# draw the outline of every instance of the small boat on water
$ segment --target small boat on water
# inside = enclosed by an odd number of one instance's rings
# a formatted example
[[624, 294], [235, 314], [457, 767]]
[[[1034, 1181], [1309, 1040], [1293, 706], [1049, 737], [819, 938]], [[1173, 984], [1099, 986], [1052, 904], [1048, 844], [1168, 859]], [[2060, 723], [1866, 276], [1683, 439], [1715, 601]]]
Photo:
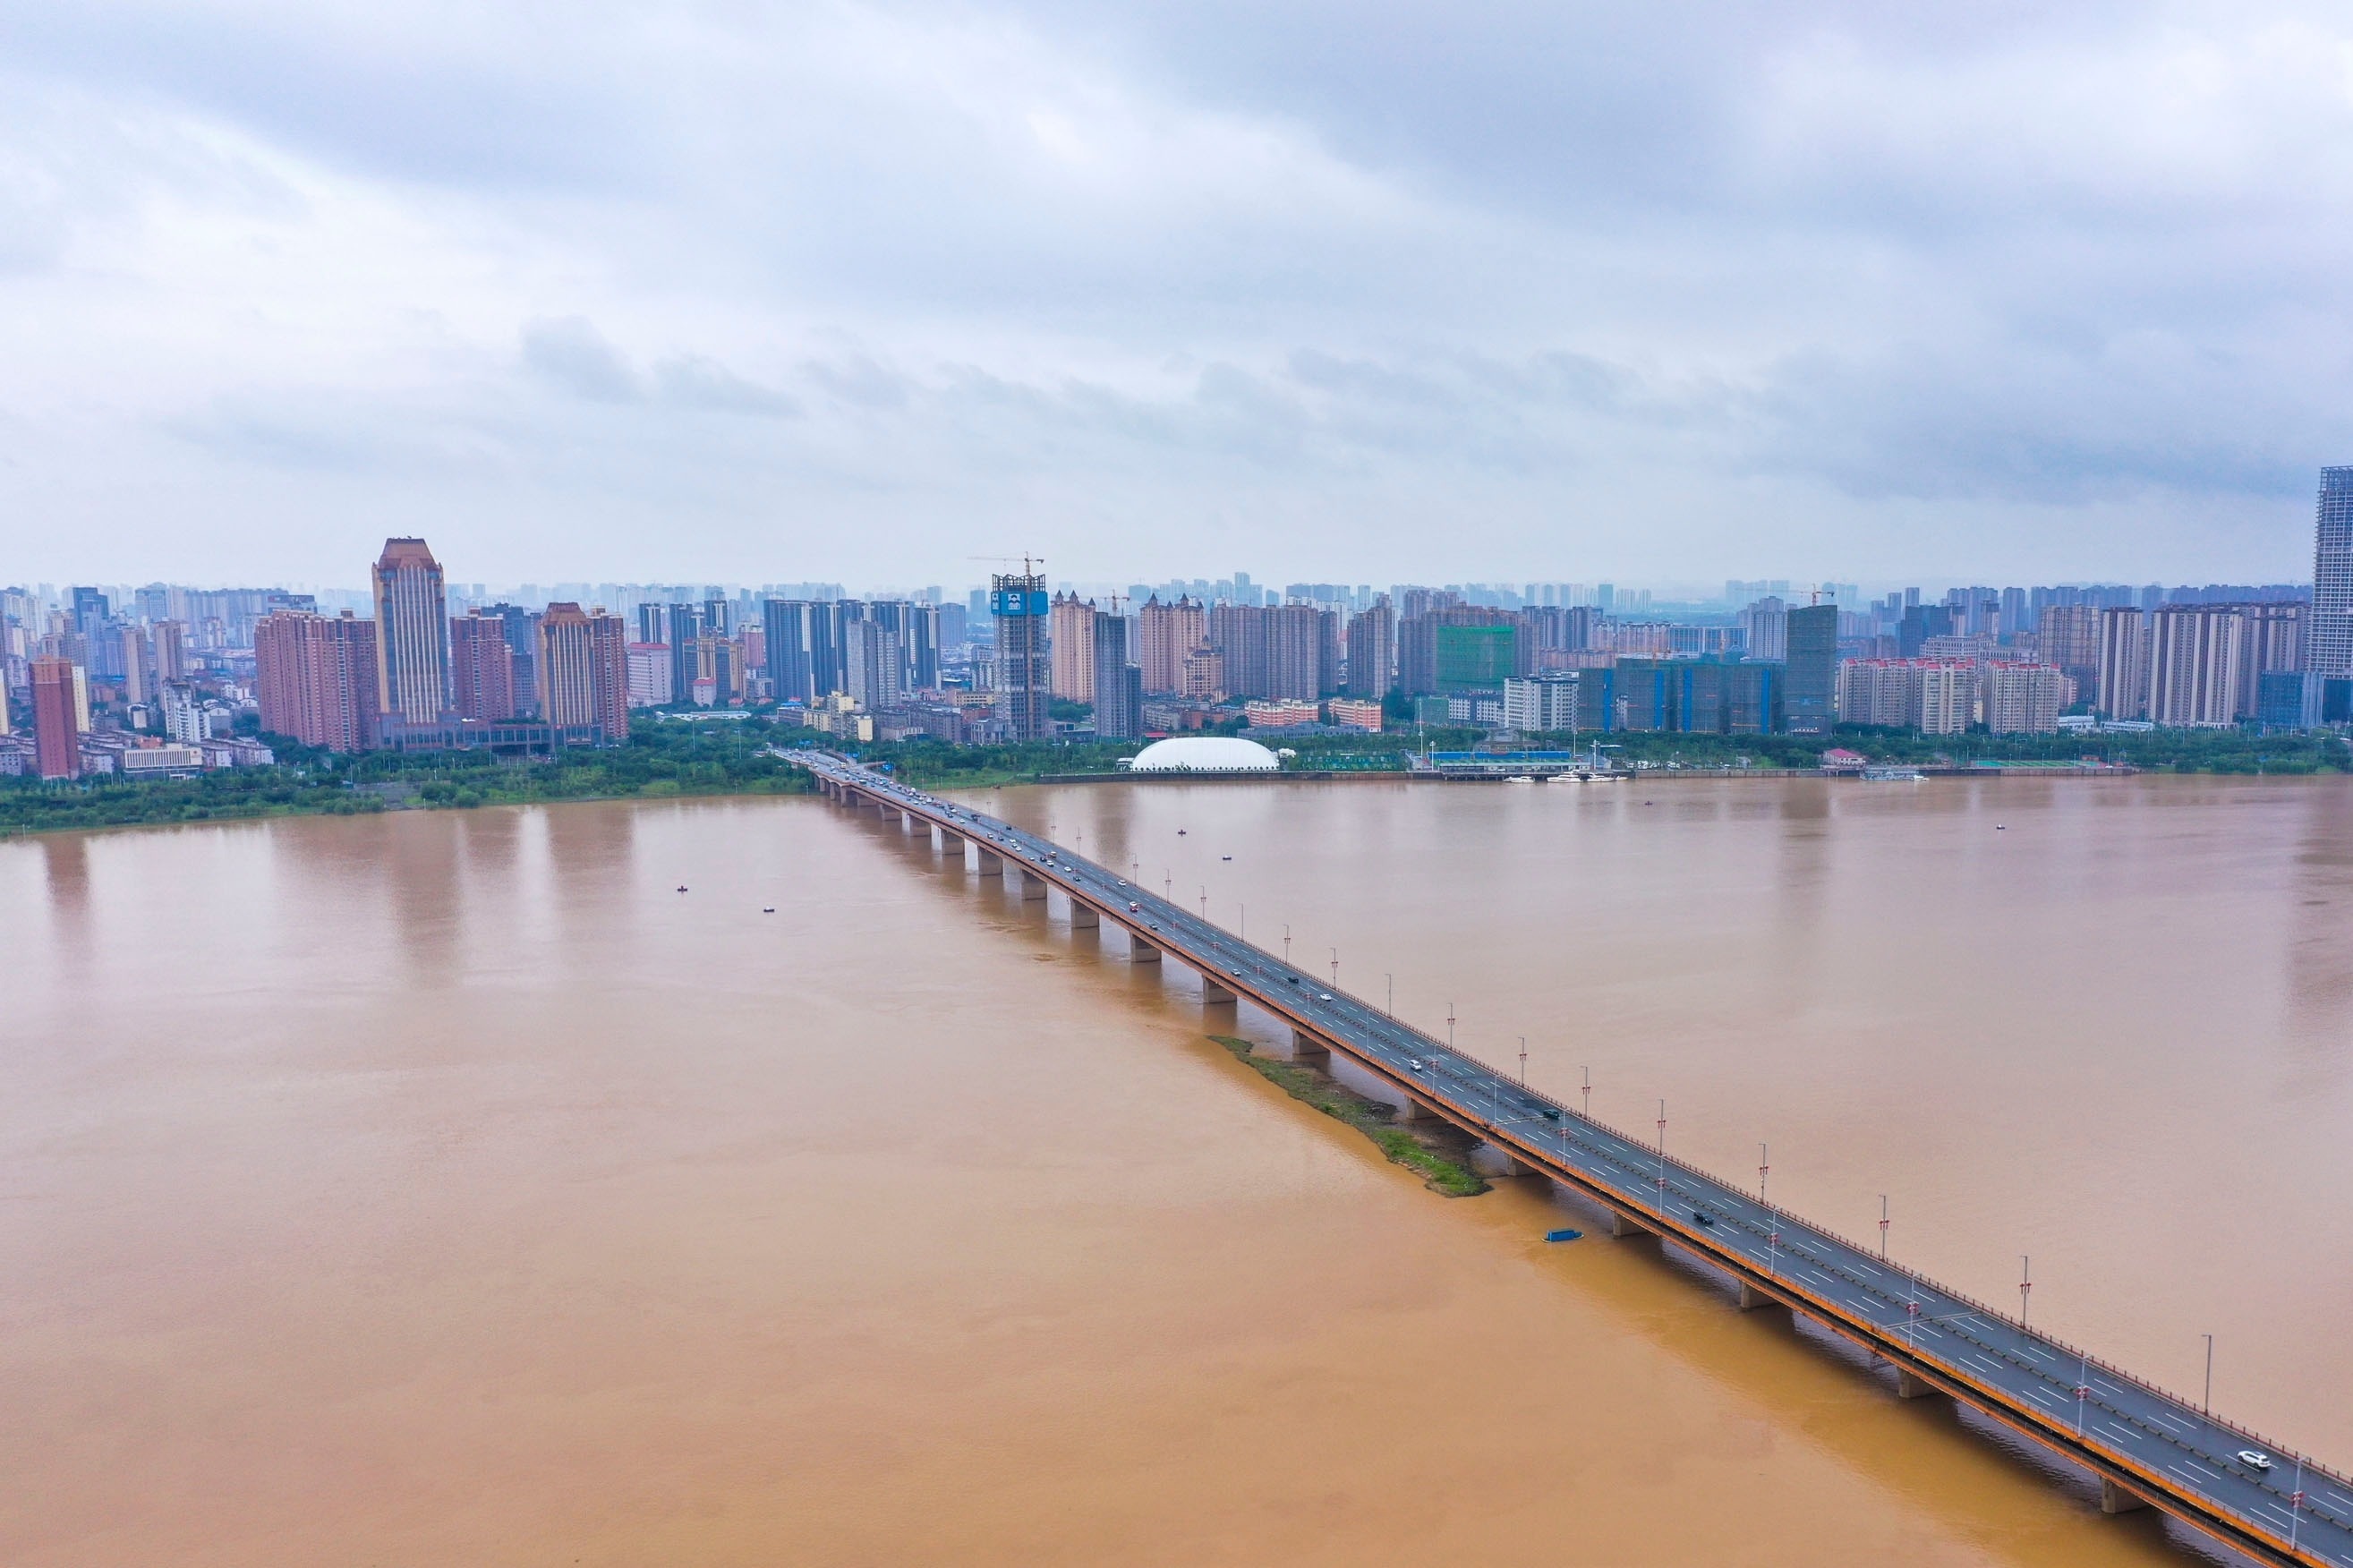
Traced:
[[1861, 776], [1865, 782], [1924, 782], [1928, 775], [1915, 768], [1887, 766], [1883, 767], [1868, 767], [1862, 770]]
[[1506, 778], [1504, 782], [1514, 784], [1532, 784], [1536, 782], [1532, 775], [1513, 775]]
[[1561, 1243], [1574, 1241], [1580, 1238], [1582, 1232], [1572, 1228], [1561, 1228], [1548, 1231], [1545, 1238], [1547, 1243]]

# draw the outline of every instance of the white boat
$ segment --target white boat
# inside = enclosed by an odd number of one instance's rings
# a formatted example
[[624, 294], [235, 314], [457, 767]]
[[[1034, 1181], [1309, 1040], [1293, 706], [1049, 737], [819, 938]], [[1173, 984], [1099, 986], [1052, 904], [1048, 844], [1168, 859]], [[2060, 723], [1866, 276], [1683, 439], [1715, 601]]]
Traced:
[[1504, 783], [1516, 784], [1532, 784], [1536, 782], [1532, 775], [1513, 775], [1506, 778]]

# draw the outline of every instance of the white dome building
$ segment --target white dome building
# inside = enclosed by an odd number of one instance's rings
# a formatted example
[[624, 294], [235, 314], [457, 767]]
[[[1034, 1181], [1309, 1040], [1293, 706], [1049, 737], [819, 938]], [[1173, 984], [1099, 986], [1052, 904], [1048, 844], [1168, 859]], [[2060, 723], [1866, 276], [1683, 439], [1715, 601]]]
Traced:
[[1127, 763], [1130, 772], [1142, 773], [1276, 773], [1281, 764], [1275, 753], [1258, 742], [1238, 737], [1187, 736], [1163, 740], [1150, 744]]

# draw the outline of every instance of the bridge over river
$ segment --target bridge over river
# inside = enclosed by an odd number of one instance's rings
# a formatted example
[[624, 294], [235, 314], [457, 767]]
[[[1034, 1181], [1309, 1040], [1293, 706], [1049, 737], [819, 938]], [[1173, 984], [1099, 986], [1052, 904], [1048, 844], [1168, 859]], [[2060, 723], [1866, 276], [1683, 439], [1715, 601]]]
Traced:
[[1519, 1174], [1546, 1176], [1606, 1210], [1613, 1235], [1665, 1237], [1731, 1276], [1740, 1308], [1781, 1307], [1804, 1315], [1892, 1366], [1899, 1396], [1950, 1395], [2094, 1474], [2108, 1513], [2153, 1506], [2262, 1563], [2353, 1566], [2353, 1480], [1793, 1215], [1546, 1097], [1100, 867], [1000, 820], [939, 799], [828, 752], [793, 752], [830, 799], [929, 829], [959, 858], [969, 843], [983, 874], [1018, 879], [1025, 897], [1066, 896], [1074, 925], [1123, 927], [1133, 961], [1155, 963], [1170, 954], [1198, 972], [1208, 1000], [1244, 999], [1288, 1022], [1302, 1054], [1340, 1053], [1380, 1082], [1407, 1116], [1438, 1116], [1502, 1152]]

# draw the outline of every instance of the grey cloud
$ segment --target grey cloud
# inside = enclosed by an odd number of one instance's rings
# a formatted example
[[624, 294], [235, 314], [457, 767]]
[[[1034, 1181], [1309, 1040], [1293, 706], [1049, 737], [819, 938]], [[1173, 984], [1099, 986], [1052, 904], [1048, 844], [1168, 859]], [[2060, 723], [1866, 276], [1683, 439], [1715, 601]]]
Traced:
[[[769, 510], [870, 524], [807, 532], [807, 572], [856, 576], [856, 559], [965, 554], [954, 519], [1014, 517], [1116, 573], [1201, 545], [1206, 515], [1295, 548], [1347, 550], [1364, 575], [1447, 570], [1458, 547], [1513, 554], [1534, 573], [1590, 555], [1621, 575], [1684, 568], [1710, 550], [1863, 552], [1876, 519], [1924, 519], [2000, 543], [2019, 575], [2062, 558], [2189, 575], [2296, 571], [2312, 467], [2353, 452], [2353, 112], [2337, 75], [2353, 24], [2318, 5], [1960, 3], [1929, 12], [1836, 0], [1609, 7], [1479, 0], [1437, 9], [1396, 0], [1149, 0], [1109, 10], [1061, 0], [853, 0], [828, 7], [585, 6], [565, 16], [453, 1], [110, 0], [48, 7], [0, 1], [0, 360], [12, 367], [0, 464], [55, 494], [81, 484], [53, 453], [135, 469], [160, 431], [178, 453], [298, 477], [251, 502], [310, 515], [377, 463], [376, 425], [412, 430], [417, 484], [479, 522], [473, 576], [551, 573], [499, 524], [595, 473], [599, 506], [697, 522], [681, 531], [616, 527], [617, 550], [698, 539], [748, 575], [784, 571]], [[169, 538], [132, 505], [97, 501], [80, 541]]]
[[622, 355], [585, 317], [573, 316], [531, 321], [522, 331], [522, 348], [524, 363], [541, 376], [580, 397], [600, 402], [623, 403], [638, 401], [644, 394], [636, 373]]
[[664, 400], [687, 408], [771, 417], [797, 417], [804, 412], [799, 403], [788, 395], [744, 378], [713, 359], [690, 354], [665, 360], [655, 366], [656, 381]]

